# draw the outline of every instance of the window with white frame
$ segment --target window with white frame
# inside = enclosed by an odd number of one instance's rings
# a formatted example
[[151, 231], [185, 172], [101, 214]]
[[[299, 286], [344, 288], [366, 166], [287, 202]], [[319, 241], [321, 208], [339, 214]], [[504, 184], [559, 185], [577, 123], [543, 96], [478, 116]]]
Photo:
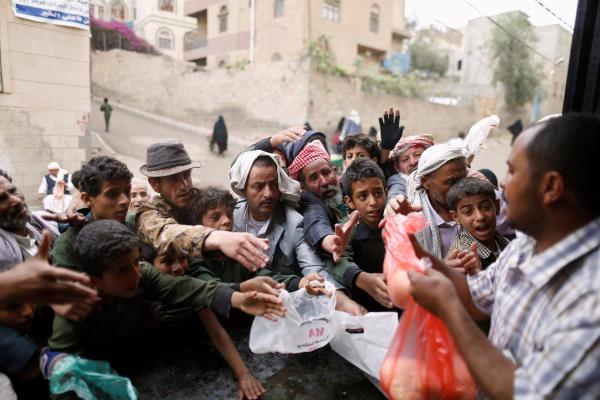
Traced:
[[325, 0], [322, 11], [322, 17], [331, 21], [340, 22], [341, 6], [341, 0]]
[[162, 28], [158, 31], [157, 36], [157, 47], [162, 50], [173, 50], [173, 35], [171, 31], [166, 28]]

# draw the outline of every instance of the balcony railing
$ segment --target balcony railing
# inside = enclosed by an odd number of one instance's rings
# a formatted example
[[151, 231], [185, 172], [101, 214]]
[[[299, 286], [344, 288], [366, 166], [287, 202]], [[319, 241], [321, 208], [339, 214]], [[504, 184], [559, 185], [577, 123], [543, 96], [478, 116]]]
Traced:
[[187, 42], [186, 42], [184, 46], [184, 50], [187, 51], [198, 49], [207, 46], [208, 42], [207, 38], [203, 38], [195, 41]]

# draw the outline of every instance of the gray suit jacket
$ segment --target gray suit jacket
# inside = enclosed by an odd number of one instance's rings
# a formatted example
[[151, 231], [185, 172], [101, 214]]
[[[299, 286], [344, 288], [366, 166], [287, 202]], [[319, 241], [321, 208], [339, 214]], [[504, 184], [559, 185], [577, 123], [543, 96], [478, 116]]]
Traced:
[[[0, 271], [2, 271], [10, 268], [16, 264], [24, 261], [23, 255], [17, 240], [8, 232], [0, 228]], [[32, 213], [26, 227], [35, 237], [38, 244], [42, 241], [42, 233], [45, 228], [49, 231], [52, 241], [54, 241], [59, 235], [55, 228], [50, 225], [37, 215]]]
[[[271, 261], [270, 268], [274, 271], [285, 274], [292, 274], [304, 276], [312, 272], [318, 272], [327, 280], [341, 288], [326, 270], [323, 262], [316, 252], [305, 242], [303, 230], [303, 216], [281, 201], [274, 211], [265, 235], [263, 237], [269, 239], [269, 246], [268, 255]], [[246, 232], [247, 201], [240, 201], [234, 210], [234, 232]]]

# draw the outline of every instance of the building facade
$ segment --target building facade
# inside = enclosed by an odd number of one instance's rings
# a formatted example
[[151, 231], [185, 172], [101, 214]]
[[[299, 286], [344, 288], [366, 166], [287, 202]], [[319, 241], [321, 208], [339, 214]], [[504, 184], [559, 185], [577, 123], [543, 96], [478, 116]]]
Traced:
[[[544, 115], [561, 112], [567, 75], [572, 35], [569, 31], [557, 24], [541, 26], [533, 26], [536, 40], [530, 47], [537, 52], [533, 54], [534, 61], [538, 66], [541, 82], [530, 110], [530, 115], [532, 122]], [[494, 88], [497, 92], [499, 88], [493, 82], [494, 61], [492, 57], [489, 44], [495, 25], [487, 17], [481, 17], [469, 21], [464, 31], [463, 42], [462, 70], [460, 77], [461, 84], [468, 86]], [[521, 11], [512, 11], [505, 14], [521, 14], [527, 16]], [[504, 14], [489, 17], [496, 21], [501, 18]]]
[[404, 10], [404, 0], [384, 0], [362, 1], [338, 0], [311, 0], [305, 1], [281, 0], [186, 0], [184, 13], [198, 21], [196, 30], [187, 34], [184, 58], [203, 66], [222, 67], [239, 63], [262, 63], [301, 58], [305, 56], [311, 43], [322, 36], [326, 36], [337, 65], [351, 71], [358, 58], [379, 62], [395, 51], [400, 51], [402, 42], [407, 37]]
[[197, 21], [193, 18], [187, 17], [184, 13], [184, 0], [90, 0], [90, 13], [96, 18], [108, 21], [115, 20], [128, 23], [138, 36], [144, 39], [162, 53], [179, 60], [184, 60], [184, 38], [187, 32], [196, 30]]
[[416, 43], [418, 41], [423, 41], [429, 44], [436, 49], [442, 54], [447, 57], [449, 61], [446, 76], [459, 79], [461, 75], [463, 54], [462, 45], [463, 35], [461, 31], [439, 23], [435, 23], [426, 28], [416, 31], [413, 39]]
[[9, 173], [30, 204], [36, 202], [35, 196], [42, 176], [48, 173], [47, 166], [50, 161], [56, 161], [71, 173], [79, 168], [87, 155], [81, 144], [90, 113], [90, 50], [89, 31], [28, 20], [16, 17], [13, 13], [10, 1], [0, 1], [0, 168]]

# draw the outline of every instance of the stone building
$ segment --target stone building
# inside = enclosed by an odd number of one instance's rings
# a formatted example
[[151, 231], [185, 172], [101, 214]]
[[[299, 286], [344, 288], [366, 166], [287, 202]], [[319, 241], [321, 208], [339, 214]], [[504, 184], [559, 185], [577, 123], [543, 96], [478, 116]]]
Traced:
[[220, 67], [246, 62], [262, 63], [301, 58], [305, 55], [310, 43], [323, 35], [327, 36], [337, 65], [351, 71], [358, 57], [378, 63], [395, 51], [400, 51], [402, 42], [407, 37], [404, 10], [404, 0], [310, 0], [306, 1], [286, 0], [186, 0], [184, 13], [198, 20], [196, 31], [187, 34], [184, 58], [203, 66]]
[[80, 29], [32, 21], [16, 17], [13, 13], [10, 1], [0, 1], [0, 168], [9, 172], [30, 203], [35, 203], [35, 195], [42, 176], [47, 174], [47, 164], [51, 161], [56, 161], [71, 172], [79, 168], [86, 155], [80, 144], [89, 118], [90, 106], [90, 54], [89, 31]]
[[128, 23], [138, 36], [144, 39], [162, 53], [173, 57], [179, 60], [183, 60], [184, 50], [184, 37], [187, 32], [195, 30], [197, 22], [194, 18], [187, 17], [184, 13], [184, 0], [90, 0], [90, 13], [96, 18], [108, 21], [115, 20]]
[[[530, 119], [533, 121], [544, 115], [561, 112], [567, 75], [572, 35], [569, 31], [557, 24], [534, 26], [534, 32], [537, 40], [530, 45], [537, 53], [533, 53], [534, 61], [538, 66], [541, 82], [530, 110]], [[493, 84], [493, 76], [494, 64], [489, 45], [495, 25], [486, 17], [481, 17], [469, 21], [464, 31], [461, 84], [467, 87], [492, 89], [497, 92], [501, 89]], [[519, 14], [526, 15], [521, 11], [513, 11], [489, 17], [497, 21], [503, 14]]]
[[461, 74], [462, 66], [462, 39], [463, 35], [461, 31], [447, 26], [440, 23], [435, 23], [426, 28], [416, 31], [413, 40], [415, 41], [423, 41], [429, 44], [448, 58], [449, 62], [446, 76], [459, 79]]

